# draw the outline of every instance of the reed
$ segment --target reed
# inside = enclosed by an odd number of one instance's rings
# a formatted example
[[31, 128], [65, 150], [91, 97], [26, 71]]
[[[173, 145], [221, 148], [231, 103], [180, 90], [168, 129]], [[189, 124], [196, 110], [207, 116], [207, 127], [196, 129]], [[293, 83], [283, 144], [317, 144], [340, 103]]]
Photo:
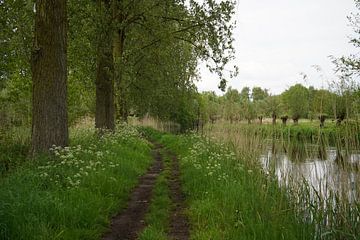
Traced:
[[[313, 239], [356, 239], [360, 234], [360, 198], [359, 194], [360, 178], [358, 171], [360, 161], [358, 152], [359, 146], [359, 124], [355, 122], [349, 122], [341, 126], [330, 125], [326, 128], [317, 127], [307, 123], [296, 126], [286, 126], [231, 124], [224, 123], [206, 126], [205, 131], [206, 136], [221, 143], [225, 143], [235, 151], [238, 157], [245, 160], [249, 166], [259, 166], [274, 178], [277, 179], [296, 210], [297, 217], [312, 226], [316, 226]], [[264, 166], [260, 160], [266, 152], [269, 156], [268, 165]], [[279, 161], [280, 156], [286, 156], [286, 161]], [[309, 182], [309, 175], [311, 175], [315, 182]], [[301, 176], [301, 169], [306, 176]]]

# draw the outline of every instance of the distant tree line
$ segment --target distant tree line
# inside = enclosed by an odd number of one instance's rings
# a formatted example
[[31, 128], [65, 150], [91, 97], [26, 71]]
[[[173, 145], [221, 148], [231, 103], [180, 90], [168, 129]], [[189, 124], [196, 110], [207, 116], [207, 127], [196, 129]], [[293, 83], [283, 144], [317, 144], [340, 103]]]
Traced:
[[300, 119], [319, 120], [322, 127], [326, 119], [333, 119], [339, 124], [346, 119], [358, 120], [360, 117], [360, 87], [350, 88], [346, 88], [343, 86], [336, 91], [332, 91], [324, 89], [316, 89], [313, 87], [306, 87], [300, 84], [296, 84], [279, 95], [273, 95], [269, 94], [268, 90], [257, 87], [251, 88], [245, 87], [240, 91], [229, 87], [223, 96], [218, 96], [213, 92], [205, 92], [201, 94], [202, 104], [202, 121], [213, 123], [221, 119], [229, 121], [231, 123], [241, 121], [246, 121], [250, 123], [256, 120], [261, 124], [264, 118], [270, 118], [273, 125], [278, 121], [286, 124], [290, 118], [296, 125]]

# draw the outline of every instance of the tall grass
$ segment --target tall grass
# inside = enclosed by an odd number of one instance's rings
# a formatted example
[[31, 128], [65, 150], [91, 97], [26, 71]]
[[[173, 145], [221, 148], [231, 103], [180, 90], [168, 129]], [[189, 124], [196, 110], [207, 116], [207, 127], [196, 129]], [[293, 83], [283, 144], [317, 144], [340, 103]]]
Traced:
[[29, 128], [25, 127], [14, 127], [5, 131], [0, 131], [0, 177], [5, 174], [15, 169], [26, 161], [26, 158], [29, 152], [30, 138], [30, 132]]
[[[283, 190], [294, 205], [297, 218], [303, 220], [311, 226], [316, 226], [313, 238], [318, 239], [357, 239], [360, 234], [360, 201], [359, 194], [360, 178], [357, 167], [350, 163], [348, 156], [355, 149], [359, 149], [359, 129], [357, 123], [348, 123], [340, 127], [332, 126], [324, 129], [307, 124], [295, 126], [285, 126], [229, 124], [208, 125], [206, 129], [206, 136], [232, 147], [240, 157], [246, 161], [248, 165], [253, 166], [260, 163], [260, 155], [270, 146], [273, 155], [286, 154], [291, 161], [289, 164], [294, 167], [309, 164], [304, 162], [316, 157], [319, 161], [328, 157], [323, 154], [331, 146], [335, 146], [337, 150], [337, 162], [341, 171], [336, 176], [341, 176], [346, 175], [346, 183], [342, 178], [331, 179], [334, 186], [330, 185], [329, 182], [319, 182], [320, 188], [313, 186], [311, 182], [306, 181], [304, 177], [291, 175], [292, 171], [279, 173], [276, 177], [275, 169], [270, 169], [269, 174], [279, 179]], [[314, 173], [318, 169], [312, 169], [308, 174], [328, 174], [327, 172]], [[333, 170], [324, 168], [332, 174]], [[330, 175], [327, 178], [334, 178], [335, 176]], [[349, 178], [352, 182], [347, 182]]]
[[148, 143], [140, 138], [140, 134], [132, 127], [123, 126], [114, 134], [105, 134], [100, 139], [93, 129], [85, 128], [77, 128], [72, 130], [71, 136], [71, 146], [66, 148], [52, 147], [53, 154], [41, 156], [25, 162], [0, 180], [0, 239], [37, 239], [99, 239], [101, 235], [109, 225], [109, 220], [112, 214], [119, 211], [125, 205], [130, 191], [136, 183], [139, 176], [144, 173], [152, 160]]
[[158, 119], [151, 117], [145, 117], [140, 119], [136, 117], [130, 117], [129, 120], [129, 124], [134, 126], [149, 127], [157, 130], [163, 132], [180, 133], [181, 129], [181, 128], [180, 124], [174, 122], [168, 121], [162, 121]]

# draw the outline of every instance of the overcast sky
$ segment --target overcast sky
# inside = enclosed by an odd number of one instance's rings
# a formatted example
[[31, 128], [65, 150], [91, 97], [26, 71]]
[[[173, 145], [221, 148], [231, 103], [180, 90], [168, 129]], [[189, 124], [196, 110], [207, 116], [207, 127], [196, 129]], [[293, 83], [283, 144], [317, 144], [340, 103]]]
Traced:
[[[327, 79], [333, 78], [333, 67], [328, 55], [340, 56], [355, 52], [354, 47], [348, 41], [353, 32], [346, 17], [356, 10], [354, 0], [238, 0], [235, 18], [237, 25], [234, 33], [236, 54], [236, 64], [239, 68], [239, 75], [227, 84], [233, 88], [240, 90], [245, 86], [258, 86], [269, 89], [271, 93], [278, 94], [296, 83], [301, 83], [307, 86], [311, 85], [318, 88], [327, 87]], [[208, 72], [202, 64], [200, 70], [202, 81], [197, 83], [198, 89], [202, 91], [214, 91], [221, 93], [217, 88], [219, 81], [216, 76]], [[321, 66], [323, 73], [319, 74], [311, 65], [317, 65]], [[301, 72], [305, 73], [309, 76], [307, 82], [302, 81]]]

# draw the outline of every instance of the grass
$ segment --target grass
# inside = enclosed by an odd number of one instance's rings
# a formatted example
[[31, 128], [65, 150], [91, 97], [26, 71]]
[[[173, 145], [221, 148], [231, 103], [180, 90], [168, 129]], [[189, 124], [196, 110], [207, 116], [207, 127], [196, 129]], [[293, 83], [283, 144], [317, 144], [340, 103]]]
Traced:
[[5, 132], [0, 131], [0, 176], [7, 174], [21, 165], [26, 161], [29, 151], [30, 137], [29, 128], [23, 127], [14, 127]]
[[218, 144], [200, 137], [193, 135], [176, 136], [172, 135], [160, 135], [156, 133], [155, 135], [162, 143], [180, 156], [183, 187], [187, 197], [188, 211], [191, 223], [191, 239], [201, 240], [218, 239], [311, 239], [315, 226], [306, 224], [296, 217], [295, 207], [290, 203], [284, 190], [280, 189], [275, 179], [265, 175], [259, 166], [254, 165], [245, 160], [246, 156], [238, 157], [227, 147], [223, 144]]
[[136, 185], [138, 177], [144, 173], [152, 160], [150, 153], [150, 147], [148, 143], [140, 138], [140, 134], [133, 127], [122, 127], [116, 134], [108, 134], [99, 139], [93, 130], [79, 129], [72, 130], [71, 146], [65, 149], [54, 147], [52, 156], [41, 156], [31, 161], [27, 161], [0, 180], [0, 239], [34, 239], [38, 240], [45, 239], [99, 239], [101, 235], [109, 225], [109, 217], [124, 207], [131, 189]]

